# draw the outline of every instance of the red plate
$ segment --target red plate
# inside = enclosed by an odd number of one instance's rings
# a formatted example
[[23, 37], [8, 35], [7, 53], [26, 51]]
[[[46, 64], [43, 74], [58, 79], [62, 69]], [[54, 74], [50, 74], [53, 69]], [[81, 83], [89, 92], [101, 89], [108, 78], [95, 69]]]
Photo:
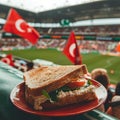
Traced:
[[21, 83], [15, 87], [12, 91], [10, 95], [10, 98], [13, 104], [18, 108], [22, 110], [31, 114], [33, 114], [43, 116], [68, 116], [72, 115], [81, 114], [81, 113], [89, 111], [97, 107], [105, 101], [107, 96], [107, 92], [105, 88], [101, 84], [94, 80], [91, 80], [94, 86], [95, 84], [96, 88], [96, 91], [95, 91], [98, 98], [98, 101], [97, 99], [87, 103], [83, 104], [76, 104], [69, 106], [64, 107], [57, 109], [52, 110], [36, 111], [34, 110], [26, 103], [24, 95], [24, 83]]

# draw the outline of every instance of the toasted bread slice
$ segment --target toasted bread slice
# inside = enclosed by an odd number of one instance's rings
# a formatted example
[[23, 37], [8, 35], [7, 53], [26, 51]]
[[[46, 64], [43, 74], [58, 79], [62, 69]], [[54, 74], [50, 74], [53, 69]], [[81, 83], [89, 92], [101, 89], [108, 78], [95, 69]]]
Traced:
[[48, 66], [42, 67], [35, 69], [29, 71], [24, 73], [25, 88], [27, 92], [27, 94], [35, 96], [37, 96], [41, 95], [41, 90], [43, 90], [43, 89], [47, 91], [48, 92], [50, 92], [59, 88], [73, 80], [79, 79], [77, 78], [80, 76], [82, 76], [88, 72], [86, 66], [87, 65], [70, 65], [68, 66]]

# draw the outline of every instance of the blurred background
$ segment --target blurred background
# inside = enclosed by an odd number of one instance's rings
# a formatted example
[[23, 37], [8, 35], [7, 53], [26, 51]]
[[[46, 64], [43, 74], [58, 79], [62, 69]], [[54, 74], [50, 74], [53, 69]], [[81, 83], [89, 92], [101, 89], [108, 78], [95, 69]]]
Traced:
[[[110, 82], [116, 84], [120, 79], [120, 66], [119, 68], [120, 60], [120, 6], [120, 0], [56, 0], [52, 1], [48, 0], [5, 0], [0, 2], [0, 56], [1, 62], [6, 55], [11, 55], [12, 59], [14, 63], [14, 67], [22, 71], [26, 71], [25, 65], [32, 62], [32, 64], [37, 66], [42, 65], [68, 65], [73, 64], [62, 52], [69, 37], [71, 31], [74, 31], [77, 43], [80, 53], [82, 57], [82, 63], [86, 64], [90, 73], [94, 68], [105, 68], [107, 71], [110, 78]], [[12, 8], [17, 11], [18, 14], [27, 22], [29, 26], [33, 27], [40, 35], [38, 41], [34, 44], [33, 44], [24, 38], [16, 34], [10, 33], [3, 30], [4, 25], [6, 24], [7, 18], [9, 15], [9, 10]]]

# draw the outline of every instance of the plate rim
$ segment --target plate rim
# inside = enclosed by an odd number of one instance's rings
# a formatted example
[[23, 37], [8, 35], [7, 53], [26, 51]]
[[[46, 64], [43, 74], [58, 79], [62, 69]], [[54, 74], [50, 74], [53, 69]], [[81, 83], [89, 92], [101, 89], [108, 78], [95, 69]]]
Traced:
[[[99, 86], [103, 88], [104, 88], [104, 93], [105, 91], [104, 96], [105, 94], [104, 100], [103, 98], [101, 102], [98, 102], [98, 104], [94, 106], [93, 106], [90, 108], [86, 110], [82, 110], [81, 112], [77, 111], [73, 112], [74, 113], [68, 112], [70, 113], [64, 114], [62, 112], [62, 114], [58, 112], [59, 113], [53, 114], [50, 113], [52, 112], [48, 113], [50, 112], [48, 111], [53, 111], [54, 113], [54, 110], [38, 111], [37, 111], [33, 109], [25, 102], [25, 105], [27, 105], [27, 107], [31, 109], [31, 110], [24, 109], [24, 108], [14, 102], [15, 92], [16, 94], [18, 89], [20, 93], [20, 89], [19, 89], [21, 85], [25, 84], [26, 83], [22, 82], [16, 85], [12, 90], [10, 94], [10, 99], [14, 106], [15, 106], [19, 109], [30, 114], [32, 114], [40, 116], [48, 116], [53, 117], [64, 116], [68, 116], [80, 114], [86, 112], [87, 112], [96, 108], [102, 104], [106, 100], [107, 96], [107, 91], [105, 87], [100, 83], [97, 81], [92, 79], [91, 81], [98, 85]], [[59, 110], [58, 108], [58, 111], [62, 109], [61, 107]], [[93, 100], [94, 102], [96, 101], [94, 100]], [[90, 101], [89, 104], [91, 103]], [[68, 106], [67, 108], [69, 108]], [[83, 106], [84, 108], [84, 105]], [[63, 109], [64, 111], [64, 108]]]

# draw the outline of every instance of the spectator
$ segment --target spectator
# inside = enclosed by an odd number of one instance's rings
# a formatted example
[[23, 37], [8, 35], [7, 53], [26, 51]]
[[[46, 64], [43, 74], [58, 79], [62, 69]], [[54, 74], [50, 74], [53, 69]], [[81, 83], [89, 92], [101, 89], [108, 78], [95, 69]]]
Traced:
[[104, 104], [105, 112], [109, 107], [109, 103], [111, 100], [113, 96], [112, 92], [110, 91], [109, 86], [110, 82], [109, 77], [107, 73], [107, 70], [103, 68], [98, 68], [94, 69], [91, 73], [91, 78], [101, 83], [106, 89], [108, 93], [107, 99], [106, 100]]
[[111, 115], [119, 119], [120, 119], [120, 96], [119, 95], [115, 95], [112, 99], [110, 104], [111, 108], [110, 106], [106, 113]]
[[120, 95], [120, 82], [118, 82], [116, 86], [115, 93], [115, 95]]
[[34, 65], [33, 62], [27, 62], [27, 71], [31, 70], [31, 68], [32, 70]]
[[27, 67], [26, 64], [20, 63], [20, 65], [18, 69], [23, 72], [26, 72], [27, 71]]
[[109, 86], [110, 82], [107, 72], [107, 70], [102, 68], [98, 68], [94, 69], [91, 73], [92, 80], [93, 79], [94, 79], [101, 83], [107, 90], [108, 88], [108, 84]]

